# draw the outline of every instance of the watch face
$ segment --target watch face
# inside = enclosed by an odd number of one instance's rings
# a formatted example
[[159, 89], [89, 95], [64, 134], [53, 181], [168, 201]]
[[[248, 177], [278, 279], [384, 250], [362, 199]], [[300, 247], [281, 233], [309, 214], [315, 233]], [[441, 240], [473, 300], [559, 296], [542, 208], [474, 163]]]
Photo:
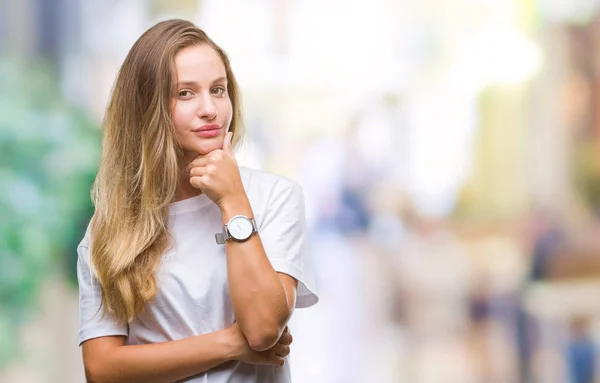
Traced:
[[237, 216], [232, 218], [227, 226], [230, 234], [234, 239], [239, 240], [244, 240], [248, 238], [253, 233], [253, 228], [252, 224], [248, 218], [241, 216]]

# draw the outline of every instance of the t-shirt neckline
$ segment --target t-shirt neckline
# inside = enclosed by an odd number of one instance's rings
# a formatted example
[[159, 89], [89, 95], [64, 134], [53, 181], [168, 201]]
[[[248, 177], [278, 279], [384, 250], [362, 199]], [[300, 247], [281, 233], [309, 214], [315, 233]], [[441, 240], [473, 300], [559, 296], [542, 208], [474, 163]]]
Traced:
[[204, 207], [208, 205], [212, 202], [204, 192], [202, 194], [172, 203], [169, 206], [169, 215], [174, 215], [186, 212], [191, 211], [197, 210]]

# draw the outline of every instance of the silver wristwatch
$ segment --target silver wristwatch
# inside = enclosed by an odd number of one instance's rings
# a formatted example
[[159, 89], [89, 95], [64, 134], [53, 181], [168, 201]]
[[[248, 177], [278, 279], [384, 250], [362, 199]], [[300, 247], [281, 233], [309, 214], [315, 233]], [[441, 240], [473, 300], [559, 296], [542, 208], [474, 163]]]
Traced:
[[216, 233], [215, 236], [217, 244], [222, 245], [228, 240], [233, 240], [239, 242], [243, 242], [249, 239], [252, 235], [258, 231], [254, 218], [249, 218], [242, 215], [237, 215], [232, 217], [227, 224], [223, 225], [222, 233]]

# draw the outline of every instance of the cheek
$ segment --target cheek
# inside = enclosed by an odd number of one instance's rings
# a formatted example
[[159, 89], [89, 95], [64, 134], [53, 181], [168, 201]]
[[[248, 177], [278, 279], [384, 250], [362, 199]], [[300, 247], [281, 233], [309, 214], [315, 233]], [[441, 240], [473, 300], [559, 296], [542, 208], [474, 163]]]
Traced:
[[224, 125], [229, 126], [231, 122], [233, 112], [232, 105], [229, 99], [227, 99], [223, 104], [221, 108], [220, 109], [220, 113], [223, 117], [224, 121], [223, 120]]
[[188, 103], [176, 102], [172, 108], [171, 117], [174, 125], [177, 130], [180, 131], [186, 130], [190, 125], [195, 115], [193, 112], [193, 110]]

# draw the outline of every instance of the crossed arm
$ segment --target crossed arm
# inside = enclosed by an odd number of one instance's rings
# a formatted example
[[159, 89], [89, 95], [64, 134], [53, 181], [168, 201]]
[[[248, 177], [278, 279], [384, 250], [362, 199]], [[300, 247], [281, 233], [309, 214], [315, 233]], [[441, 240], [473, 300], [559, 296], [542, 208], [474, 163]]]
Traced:
[[[206, 371], [229, 360], [238, 360], [254, 364], [283, 365], [283, 358], [289, 354], [292, 337], [286, 326], [295, 305], [297, 282], [293, 277], [275, 271], [267, 258], [259, 235], [255, 235], [244, 243], [228, 242], [226, 246], [229, 290], [236, 321], [233, 326], [220, 331], [175, 341], [142, 345], [126, 345], [124, 336], [110, 336], [95, 338], [84, 342], [82, 349], [87, 382], [170, 382], [180, 380]], [[237, 206], [232, 209], [239, 213], [243, 206]], [[227, 219], [228, 212], [223, 211], [223, 220]]]
[[[237, 321], [233, 326], [217, 332], [192, 337], [176, 341], [142, 345], [126, 345], [124, 336], [108, 336], [91, 339], [83, 343], [82, 350], [87, 381], [91, 383], [110, 382], [174, 382], [204, 372], [225, 362], [237, 359], [246, 363], [283, 366], [283, 358], [289, 354], [292, 337], [285, 324], [291, 315], [295, 294], [296, 280], [286, 274], [274, 273], [275, 277], [266, 284], [260, 276], [260, 270], [253, 266], [262, 265], [260, 258], [247, 261], [254, 265], [243, 272], [244, 262], [235, 262], [227, 267], [233, 275], [229, 280], [231, 296]], [[228, 257], [242, 256], [241, 252], [254, 248], [251, 243], [241, 249], [228, 250]]]

